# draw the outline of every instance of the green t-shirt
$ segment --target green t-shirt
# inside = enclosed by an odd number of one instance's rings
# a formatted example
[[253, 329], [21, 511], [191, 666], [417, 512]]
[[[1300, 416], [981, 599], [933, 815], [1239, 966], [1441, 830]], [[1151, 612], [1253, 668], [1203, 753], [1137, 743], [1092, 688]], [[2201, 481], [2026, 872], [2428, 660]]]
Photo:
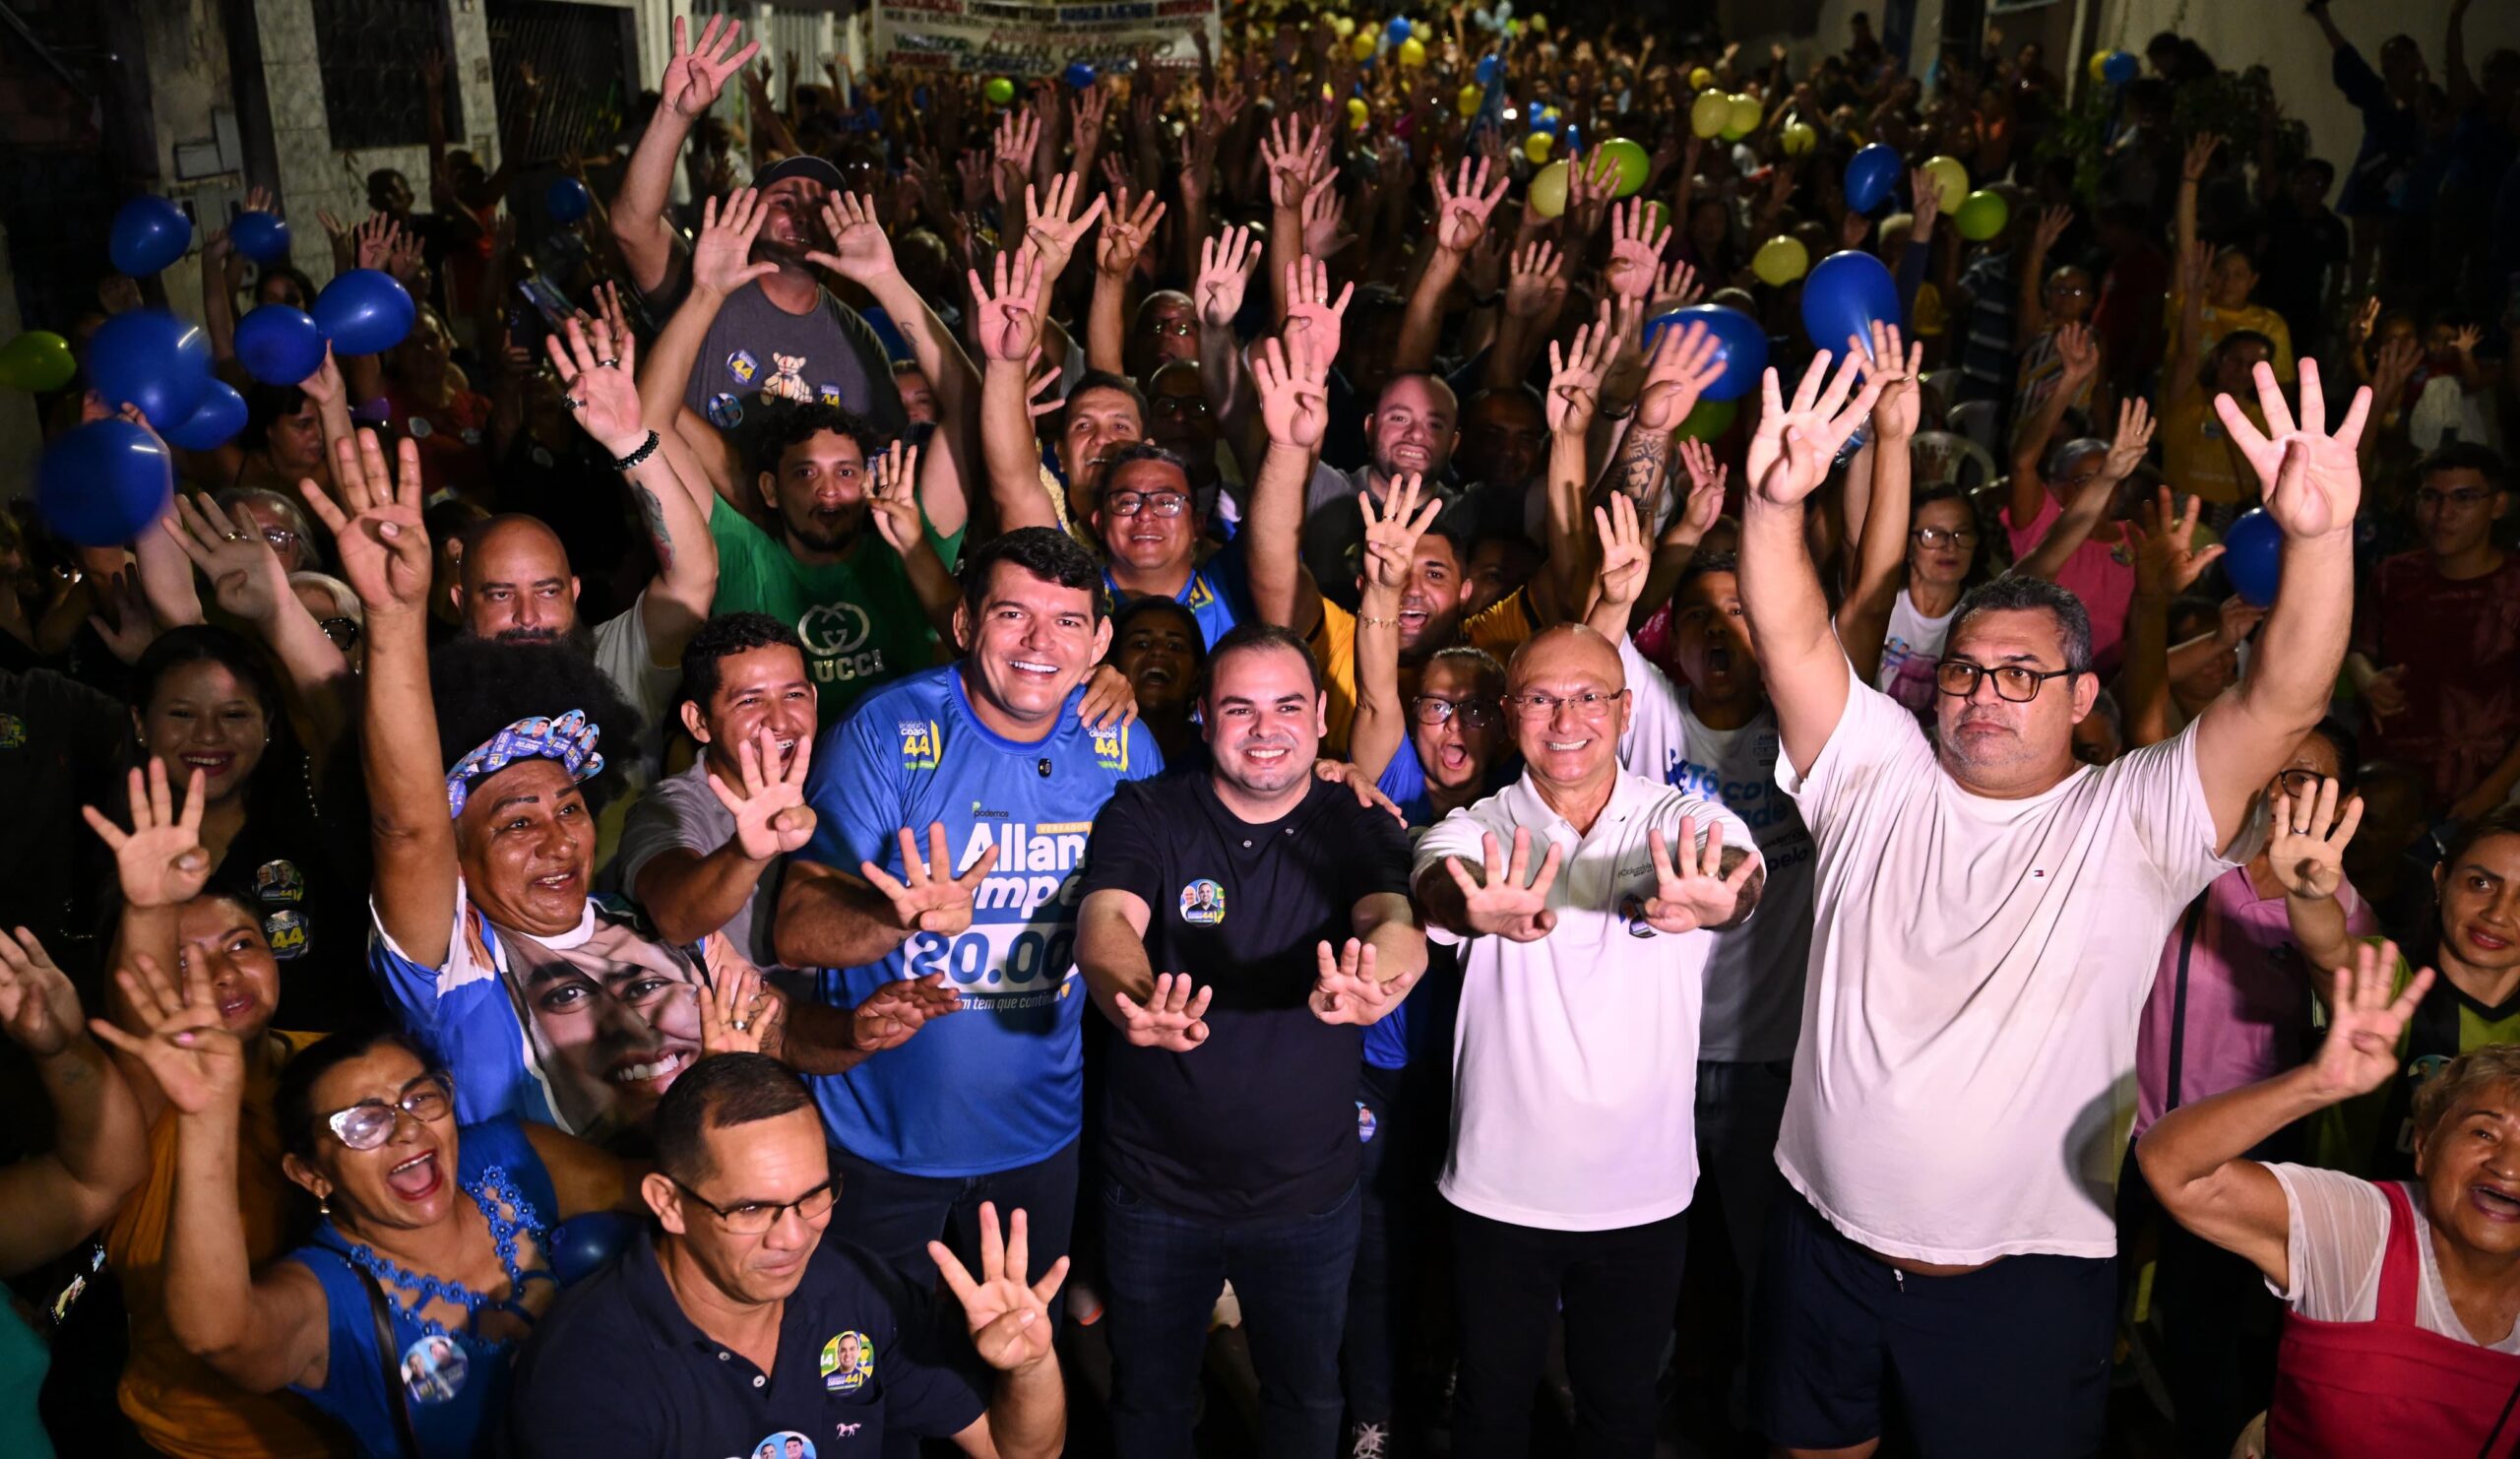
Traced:
[[[2413, 1092], [2456, 1056], [2491, 1045], [2520, 1044], [2520, 996], [2491, 1009], [2472, 998], [2438, 974], [2400, 1040], [2401, 1076], [2378, 1089], [2324, 1110], [2316, 1133], [2319, 1164], [2375, 1180], [2414, 1178]], [[2401, 954], [2392, 972], [2391, 995], [2404, 991], [2416, 968]]]
[[[803, 564], [779, 540], [721, 498], [714, 506], [709, 525], [720, 556], [720, 579], [712, 614], [757, 610], [792, 627], [805, 646], [808, 670], [817, 687], [819, 723], [829, 729], [865, 692], [936, 662], [936, 637], [901, 561], [870, 526], [840, 562], [822, 565]], [[939, 535], [930, 525], [926, 538], [950, 569], [956, 561], [963, 534]]]

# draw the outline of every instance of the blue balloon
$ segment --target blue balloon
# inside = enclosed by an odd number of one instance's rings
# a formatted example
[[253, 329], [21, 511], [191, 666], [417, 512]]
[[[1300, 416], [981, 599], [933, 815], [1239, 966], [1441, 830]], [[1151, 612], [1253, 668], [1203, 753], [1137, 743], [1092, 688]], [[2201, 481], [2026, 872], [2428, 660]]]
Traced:
[[137, 405], [152, 426], [163, 433], [188, 418], [199, 404], [211, 378], [209, 345], [203, 331], [162, 310], [135, 310], [114, 316], [96, 331], [90, 349], [89, 377], [109, 410], [127, 404]]
[[1531, 131], [1553, 136], [1557, 135], [1562, 123], [1557, 116], [1546, 114], [1535, 107], [1530, 116]]
[[259, 211], [249, 211], [238, 215], [228, 229], [229, 238], [237, 252], [253, 262], [269, 265], [285, 262], [290, 250], [290, 233], [286, 223], [275, 215]]
[[2263, 608], [2273, 605], [2280, 585], [2282, 530], [2262, 509], [2252, 509], [2237, 518], [2224, 536], [2223, 567], [2236, 594], [2250, 605]]
[[1831, 255], [1812, 268], [1802, 285], [1801, 310], [1807, 337], [1814, 348], [1839, 355], [1847, 351], [1849, 338], [1867, 339], [1872, 322], [1900, 322], [1897, 285], [1886, 265], [1872, 254], [1848, 249]]
[[174, 203], [153, 195], [133, 199], [116, 212], [109, 233], [109, 256], [117, 272], [136, 278], [158, 274], [181, 258], [190, 246], [193, 222]]
[[1903, 162], [1897, 151], [1885, 144], [1876, 143], [1864, 147], [1849, 161], [1844, 183], [1844, 193], [1848, 209], [1859, 214], [1867, 214], [1889, 196], [1899, 179]]
[[1715, 304], [1700, 304], [1669, 312], [1648, 322], [1643, 333], [1643, 349], [1650, 357], [1663, 329], [1701, 324], [1717, 339], [1716, 360], [1723, 372], [1701, 395], [1704, 400], [1731, 401], [1741, 397], [1757, 387], [1768, 358], [1768, 342], [1759, 322], [1736, 310]]
[[309, 314], [285, 304], [268, 303], [251, 310], [237, 324], [234, 336], [235, 351], [251, 378], [273, 385], [296, 385], [313, 375], [322, 365], [327, 341]]
[[339, 355], [379, 354], [404, 341], [415, 319], [415, 303], [398, 281], [379, 270], [355, 269], [338, 276], [320, 291], [312, 312], [315, 323], [330, 340]]
[[120, 418], [105, 418], [83, 425], [57, 438], [45, 449], [38, 471], [38, 510], [52, 530], [81, 546], [111, 546], [129, 543], [162, 513], [169, 499], [173, 476], [165, 445], [141, 426]]
[[544, 1246], [555, 1278], [564, 1289], [609, 1265], [629, 1243], [635, 1229], [630, 1217], [615, 1211], [587, 1212], [563, 1222], [550, 1230]]
[[1500, 69], [1500, 57], [1491, 51], [1481, 56], [1477, 64], [1476, 79], [1482, 86], [1493, 86]]
[[1395, 46], [1411, 37], [1412, 32], [1411, 23], [1407, 17], [1395, 15], [1389, 22], [1386, 31], [1389, 41]]
[[241, 395], [228, 383], [213, 377], [203, 395], [201, 403], [189, 417], [163, 433], [170, 443], [194, 451], [210, 451], [235, 437], [246, 424], [247, 407]]
[[1091, 88], [1097, 80], [1097, 69], [1087, 62], [1077, 61], [1069, 64], [1063, 74], [1064, 83], [1072, 90], [1081, 91]]
[[2109, 84], [2122, 86], [2137, 78], [2140, 68], [2138, 58], [2130, 52], [2119, 50], [2110, 53], [2103, 63], [2103, 77]]
[[[1571, 159], [1581, 151], [1581, 141], [1580, 128], [1575, 123], [1564, 123], [1559, 134], [1565, 152]], [[1581, 165], [1584, 163], [1570, 163], [1570, 165]]]
[[574, 177], [562, 176], [549, 184], [544, 195], [545, 208], [554, 221], [564, 225], [575, 223], [588, 216], [592, 209], [592, 197], [586, 185]]

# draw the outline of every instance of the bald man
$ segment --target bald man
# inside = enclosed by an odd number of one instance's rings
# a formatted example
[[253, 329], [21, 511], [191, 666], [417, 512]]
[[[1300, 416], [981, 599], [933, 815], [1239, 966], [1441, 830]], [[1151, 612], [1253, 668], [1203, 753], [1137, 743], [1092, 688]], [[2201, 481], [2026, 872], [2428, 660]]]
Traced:
[[662, 757], [662, 728], [678, 692], [682, 652], [708, 613], [718, 583], [718, 554], [706, 525], [683, 489], [652, 491], [632, 480], [660, 558], [659, 570], [630, 608], [589, 629], [578, 616], [579, 582], [557, 536], [537, 518], [512, 513], [477, 522], [454, 540], [458, 574], [449, 590], [464, 635], [507, 642], [559, 642], [589, 654], [640, 716], [644, 727], [629, 770], [635, 785], [653, 781]]
[[1686, 1214], [1697, 1176], [1693, 1109], [1703, 972], [1719, 931], [1741, 924], [1756, 907], [1765, 872], [1746, 824], [1717, 802], [1621, 769], [1617, 754], [1632, 709], [1619, 653], [1599, 632], [1574, 624], [1539, 633], [1510, 662], [1504, 707], [1527, 771], [1511, 788], [1449, 816], [1425, 834], [1416, 856], [1413, 890], [1432, 939], [1461, 945], [1464, 974], [1456, 1047], [1457, 1115], [1440, 1190], [1453, 1209], [1462, 1359], [1454, 1451], [1465, 1459], [1529, 1453], [1530, 1401], [1543, 1365], [1551, 1312], [1562, 1309], [1582, 1452], [1643, 1456], [1653, 1453], [1657, 1373], [1684, 1264]]

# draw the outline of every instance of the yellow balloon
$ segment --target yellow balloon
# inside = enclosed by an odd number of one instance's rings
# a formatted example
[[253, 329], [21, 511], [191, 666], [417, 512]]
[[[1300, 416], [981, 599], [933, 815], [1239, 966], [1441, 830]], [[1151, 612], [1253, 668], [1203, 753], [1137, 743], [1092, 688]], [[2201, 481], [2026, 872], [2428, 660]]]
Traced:
[[1484, 89], [1475, 84], [1465, 84], [1457, 95], [1457, 109], [1464, 118], [1475, 116], [1483, 102]]
[[1322, 89], [1322, 99], [1326, 104], [1336, 99], [1335, 91], [1330, 83], [1324, 82]]
[[1551, 219], [1561, 216], [1565, 210], [1569, 168], [1565, 159], [1559, 159], [1548, 163], [1534, 175], [1527, 192], [1528, 205], [1541, 217]]
[[1731, 138], [1745, 136], [1757, 129], [1763, 120], [1763, 106], [1757, 97], [1744, 94], [1731, 96], [1729, 106], [1729, 123], [1722, 135]]
[[2105, 82], [2105, 66], [2110, 54], [2110, 50], [2104, 49], [2093, 53], [2089, 61], [2087, 69], [2092, 82]]
[[1423, 67], [1426, 62], [1426, 50], [1421, 41], [1413, 36], [1402, 42], [1398, 50], [1399, 63], [1402, 67], [1414, 69]]
[[1936, 156], [1923, 163], [1923, 170], [1930, 176], [1936, 187], [1939, 207], [1945, 216], [1954, 215], [1969, 194], [1969, 176], [1964, 164], [1950, 156]]
[[1754, 255], [1752, 266], [1754, 272], [1761, 281], [1773, 286], [1780, 286], [1803, 277], [1807, 273], [1809, 264], [1806, 248], [1799, 240], [1790, 235], [1781, 234], [1767, 240]]
[[1797, 121], [1787, 125], [1780, 134], [1784, 152], [1789, 156], [1800, 156], [1810, 153], [1816, 145], [1816, 132], [1810, 125]]
[[1547, 162], [1554, 139], [1549, 133], [1536, 131], [1527, 135], [1523, 145], [1523, 151], [1528, 159], [1535, 163]]
[[1376, 50], [1376, 39], [1374, 34], [1359, 31], [1351, 41], [1352, 56], [1358, 61], [1372, 60]]
[[1332, 17], [1333, 32], [1341, 38], [1347, 38], [1353, 35], [1356, 29], [1356, 23], [1353, 18], [1343, 14]]
[[1700, 66], [1692, 69], [1688, 77], [1688, 83], [1692, 90], [1703, 92], [1712, 86], [1714, 80], [1713, 73], [1707, 68]]
[[1691, 104], [1690, 121], [1692, 133], [1700, 139], [1713, 139], [1730, 126], [1731, 98], [1722, 93], [1711, 91], [1702, 91]]
[[1544, 16], [1537, 14], [1528, 17], [1529, 28], [1536, 33], [1545, 33], [1547, 29]]
[[1366, 102], [1361, 97], [1351, 97], [1348, 102], [1347, 111], [1352, 130], [1362, 131], [1368, 125], [1370, 113]]

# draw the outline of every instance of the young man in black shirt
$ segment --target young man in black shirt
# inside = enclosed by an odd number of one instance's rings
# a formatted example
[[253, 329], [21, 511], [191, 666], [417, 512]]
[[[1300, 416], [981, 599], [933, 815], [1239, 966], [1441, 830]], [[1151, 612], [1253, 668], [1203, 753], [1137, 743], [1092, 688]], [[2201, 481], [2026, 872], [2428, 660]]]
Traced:
[[1096, 821], [1078, 928], [1077, 962], [1098, 1003], [1121, 1032], [1107, 1066], [1103, 1188], [1116, 1448], [1123, 1457], [1188, 1452], [1196, 1384], [1210, 1312], [1225, 1282], [1233, 1282], [1261, 1384], [1263, 1452], [1328, 1454], [1339, 1436], [1338, 1342], [1358, 1232], [1359, 1146], [1354, 1097], [1362, 1029], [1392, 1009], [1424, 970], [1425, 945], [1407, 898], [1408, 850], [1398, 821], [1312, 773], [1326, 714], [1318, 669], [1303, 642], [1281, 628], [1242, 625], [1212, 650], [1199, 699], [1210, 768], [1121, 787]]

